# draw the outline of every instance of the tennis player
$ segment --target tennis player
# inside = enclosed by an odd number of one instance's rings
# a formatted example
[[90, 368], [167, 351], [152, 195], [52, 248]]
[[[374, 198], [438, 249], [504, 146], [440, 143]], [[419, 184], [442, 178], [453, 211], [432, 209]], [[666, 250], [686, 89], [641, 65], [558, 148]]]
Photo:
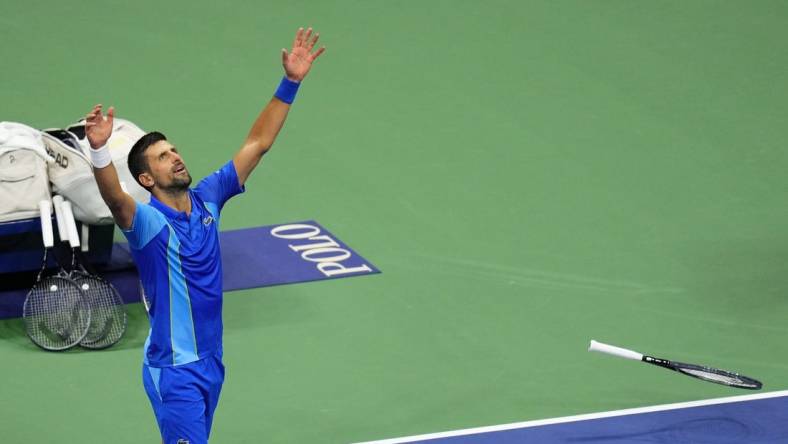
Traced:
[[86, 128], [96, 180], [102, 197], [128, 240], [150, 308], [150, 332], [144, 347], [143, 384], [152, 405], [164, 444], [198, 444], [207, 442], [224, 378], [222, 358], [222, 267], [218, 239], [218, 224], [222, 207], [232, 197], [244, 191], [244, 183], [274, 142], [284, 123], [299, 86], [325, 48], [314, 49], [319, 36], [314, 30], [299, 28], [290, 51], [282, 49], [282, 61], [285, 74], [274, 96], [257, 118], [241, 148], [229, 162], [191, 188], [192, 178], [178, 149], [159, 132], [148, 133], [135, 143], [128, 155], [128, 167], [138, 183], [152, 193], [149, 204], [137, 202], [122, 190], [106, 144], [112, 132], [114, 111], [112, 107], [102, 116], [102, 105], [96, 105], [86, 117]]

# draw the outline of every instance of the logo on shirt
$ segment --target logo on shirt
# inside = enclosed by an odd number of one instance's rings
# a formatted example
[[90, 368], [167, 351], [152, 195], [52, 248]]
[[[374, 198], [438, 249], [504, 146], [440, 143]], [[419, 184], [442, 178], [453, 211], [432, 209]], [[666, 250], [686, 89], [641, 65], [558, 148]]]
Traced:
[[213, 224], [214, 219], [212, 216], [208, 216], [204, 218], [203, 219], [203, 223], [205, 226], [209, 226], [212, 222]]
[[189, 441], [186, 439], [179, 439], [177, 442], [177, 444], [189, 444]]

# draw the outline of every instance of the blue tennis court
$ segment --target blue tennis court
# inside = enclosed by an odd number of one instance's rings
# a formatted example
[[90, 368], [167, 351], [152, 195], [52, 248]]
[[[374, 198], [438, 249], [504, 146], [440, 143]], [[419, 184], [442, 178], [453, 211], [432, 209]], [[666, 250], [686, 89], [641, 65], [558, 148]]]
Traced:
[[495, 444], [540, 443], [667, 443], [761, 444], [788, 442], [788, 390], [761, 394], [738, 396], [614, 411], [501, 425], [367, 442], [362, 444], [393, 444], [416, 443], [445, 444]]

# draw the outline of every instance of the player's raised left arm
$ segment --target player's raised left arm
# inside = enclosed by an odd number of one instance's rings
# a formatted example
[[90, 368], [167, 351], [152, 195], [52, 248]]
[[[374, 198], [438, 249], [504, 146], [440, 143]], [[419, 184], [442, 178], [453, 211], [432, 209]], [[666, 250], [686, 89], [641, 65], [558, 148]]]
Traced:
[[310, 70], [313, 62], [324, 52], [325, 47], [313, 50], [320, 36], [310, 28], [306, 29], [300, 28], [296, 34], [291, 51], [288, 53], [286, 49], [282, 49], [282, 59], [285, 75], [275, 95], [256, 119], [244, 143], [233, 159], [234, 165], [241, 185], [243, 185], [250, 174], [258, 164], [264, 154], [270, 149], [283, 125], [295, 96], [297, 89]]

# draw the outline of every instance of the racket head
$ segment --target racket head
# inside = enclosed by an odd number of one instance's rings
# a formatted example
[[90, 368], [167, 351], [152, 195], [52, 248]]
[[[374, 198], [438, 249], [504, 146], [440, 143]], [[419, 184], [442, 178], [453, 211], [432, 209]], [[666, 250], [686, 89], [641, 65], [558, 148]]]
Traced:
[[91, 309], [91, 321], [87, 333], [80, 342], [80, 346], [90, 349], [101, 349], [110, 347], [120, 341], [126, 331], [127, 323], [127, 314], [122, 299], [116, 289], [108, 282], [100, 277], [83, 272], [76, 271], [71, 273], [71, 278], [80, 287]]
[[761, 382], [752, 378], [736, 373], [705, 366], [672, 361], [672, 369], [683, 374], [700, 379], [705, 381], [733, 387], [750, 390], [759, 390], [763, 387]]
[[45, 350], [52, 351], [60, 351], [69, 349], [79, 344], [86, 334], [90, 325], [91, 312], [83, 293], [78, 285], [68, 278], [59, 275], [46, 277], [40, 280], [32, 287], [25, 300], [23, 307], [23, 319], [28, 337], [38, 346]]

